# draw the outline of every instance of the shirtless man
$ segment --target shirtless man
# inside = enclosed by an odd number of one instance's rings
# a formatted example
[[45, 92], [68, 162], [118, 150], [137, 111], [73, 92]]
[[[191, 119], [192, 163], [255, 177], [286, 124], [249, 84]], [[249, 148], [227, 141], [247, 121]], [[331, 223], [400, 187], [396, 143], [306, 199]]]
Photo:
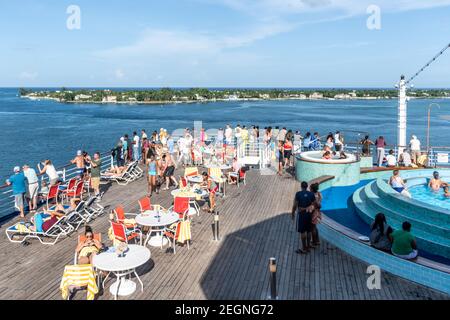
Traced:
[[73, 159], [71, 161], [72, 164], [76, 164], [77, 169], [77, 173], [80, 178], [83, 178], [85, 170], [85, 160], [83, 154], [81, 150], [78, 150], [77, 152], [77, 156]]
[[439, 174], [437, 171], [434, 171], [433, 174], [433, 178], [431, 179], [430, 180], [428, 185], [432, 190], [437, 191], [441, 188], [445, 186], [448, 186], [448, 184], [444, 182], [440, 179]]

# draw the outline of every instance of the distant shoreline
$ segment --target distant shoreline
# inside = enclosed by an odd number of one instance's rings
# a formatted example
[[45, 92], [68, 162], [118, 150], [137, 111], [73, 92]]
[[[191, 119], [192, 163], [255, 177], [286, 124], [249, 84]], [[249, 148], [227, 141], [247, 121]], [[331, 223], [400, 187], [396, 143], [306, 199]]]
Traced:
[[[108, 104], [145, 105], [178, 104], [208, 103], [215, 102], [271, 101], [307, 100], [311, 101], [336, 100], [354, 101], [359, 100], [385, 100], [398, 98], [398, 91], [394, 89], [362, 89], [358, 90], [334, 89], [301, 90], [295, 89], [229, 89], [217, 90], [202, 88], [178, 89], [164, 88], [153, 90], [133, 90], [113, 91], [109, 89], [97, 90], [75, 89], [71, 90], [63, 87], [59, 90], [34, 90], [19, 88], [19, 96], [33, 100], [47, 99], [63, 103]], [[450, 90], [438, 89], [431, 90], [417, 89], [415, 91], [411, 90], [408, 95], [410, 99], [423, 99], [434, 98], [441, 99], [450, 98]]]
[[[24, 98], [31, 100], [51, 100], [59, 103], [70, 104], [93, 104], [106, 105], [110, 104], [125, 105], [149, 105], [172, 104], [191, 104], [221, 102], [234, 102], [257, 101], [287, 101], [291, 100], [300, 101], [362, 101], [385, 100], [394, 100], [398, 97], [366, 97], [344, 98], [298, 98], [294, 97], [288, 98], [271, 98], [267, 99], [257, 98], [251, 98], [223, 99], [195, 100], [173, 100], [151, 101], [93, 101], [89, 100], [77, 101], [61, 101], [60, 99], [52, 97], [37, 97], [21, 96]], [[441, 99], [450, 99], [450, 97], [410, 97], [408, 98], [416, 100]]]

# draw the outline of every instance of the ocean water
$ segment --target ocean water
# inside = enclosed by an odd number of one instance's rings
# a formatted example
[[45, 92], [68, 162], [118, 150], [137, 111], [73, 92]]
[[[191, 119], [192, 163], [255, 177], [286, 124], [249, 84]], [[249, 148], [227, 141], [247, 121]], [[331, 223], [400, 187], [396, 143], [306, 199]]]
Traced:
[[[49, 158], [58, 166], [65, 165], [78, 149], [83, 149], [89, 152], [109, 150], [124, 133], [131, 134], [144, 128], [149, 133], [162, 127], [167, 128], [169, 132], [186, 127], [193, 127], [195, 121], [202, 121], [205, 129], [224, 127], [227, 123], [266, 126], [282, 126], [305, 133], [307, 131], [317, 131], [324, 136], [328, 131], [342, 130], [348, 132], [346, 142], [358, 138], [349, 132], [354, 131], [369, 132], [372, 138], [379, 135], [385, 135], [388, 144], [396, 144], [397, 118], [397, 100], [314, 101], [298, 100], [274, 101], [239, 101], [187, 104], [153, 105], [75, 104], [64, 104], [47, 100], [35, 101], [19, 98], [17, 88], [0, 89], [0, 123], [3, 142], [0, 151], [0, 179], [3, 180], [11, 174], [14, 166], [26, 163], [34, 166], [43, 159]], [[408, 107], [408, 135], [416, 134], [425, 145], [427, 107], [432, 101], [441, 104], [441, 109], [433, 108], [432, 115], [431, 145], [450, 145], [450, 122], [446, 116], [450, 116], [450, 100], [410, 100]]]

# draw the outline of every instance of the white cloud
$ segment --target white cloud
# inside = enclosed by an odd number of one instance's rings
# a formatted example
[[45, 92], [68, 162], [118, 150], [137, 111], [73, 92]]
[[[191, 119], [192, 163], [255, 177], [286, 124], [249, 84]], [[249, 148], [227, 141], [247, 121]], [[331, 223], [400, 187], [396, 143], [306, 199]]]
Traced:
[[246, 32], [236, 35], [226, 35], [214, 34], [210, 32], [190, 32], [175, 30], [147, 29], [140, 35], [136, 41], [130, 44], [111, 48], [94, 52], [95, 56], [102, 59], [120, 59], [126, 57], [162, 57], [186, 55], [198, 55], [202, 56], [209, 55], [216, 55], [228, 49], [241, 48], [249, 45], [255, 42], [293, 29], [296, 25], [284, 23], [273, 23], [258, 26]]
[[19, 74], [19, 79], [24, 80], [34, 80], [38, 77], [38, 73], [36, 72], [35, 72], [24, 71]]

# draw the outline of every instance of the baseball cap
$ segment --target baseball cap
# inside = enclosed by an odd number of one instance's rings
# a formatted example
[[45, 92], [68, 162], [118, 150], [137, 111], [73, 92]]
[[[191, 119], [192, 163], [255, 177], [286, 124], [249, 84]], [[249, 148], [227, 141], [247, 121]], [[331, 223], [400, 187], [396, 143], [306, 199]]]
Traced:
[[14, 172], [20, 172], [20, 167], [19, 166], [15, 166], [14, 168]]

